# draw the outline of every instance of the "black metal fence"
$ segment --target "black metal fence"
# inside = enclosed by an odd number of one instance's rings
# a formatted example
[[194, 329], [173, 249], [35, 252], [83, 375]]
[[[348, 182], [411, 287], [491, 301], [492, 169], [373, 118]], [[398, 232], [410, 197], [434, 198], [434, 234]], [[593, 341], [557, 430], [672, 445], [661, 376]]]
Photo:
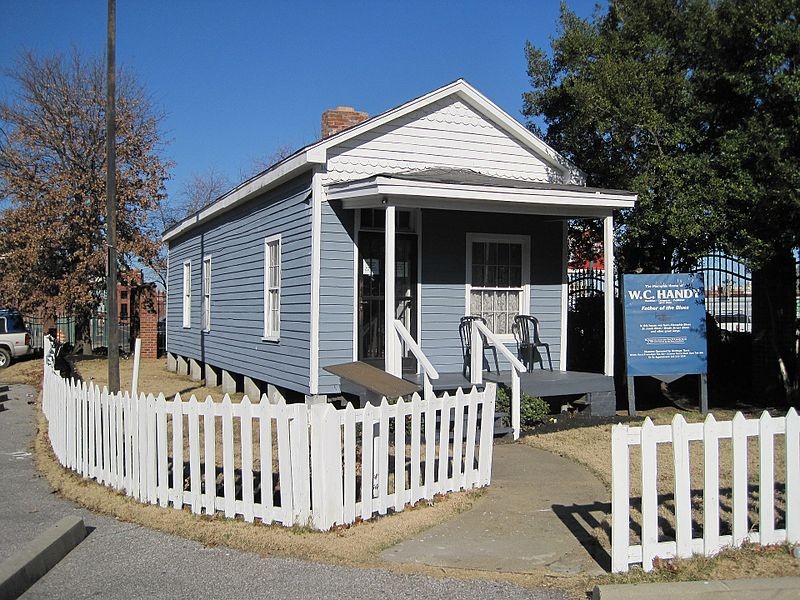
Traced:
[[[717, 321], [722, 329], [731, 331], [752, 332], [752, 273], [744, 262], [719, 251], [715, 251], [700, 258], [693, 272], [702, 274], [705, 282], [706, 309]], [[590, 299], [603, 297], [605, 290], [605, 271], [601, 269], [569, 269], [568, 274], [568, 311], [576, 311]], [[615, 288], [615, 296], [619, 297], [619, 278], [615, 272], [614, 282]], [[800, 309], [800, 274], [798, 280], [798, 309]]]
[[[89, 332], [92, 348], [108, 348], [108, 328], [104, 313], [100, 313], [91, 318], [89, 325]], [[62, 315], [57, 317], [55, 324], [58, 337], [61, 341], [75, 345], [77, 341], [76, 326], [76, 319], [72, 316]], [[41, 318], [34, 315], [26, 315], [25, 321], [32, 338], [33, 347], [37, 349], [43, 349], [43, 336], [47, 333], [44, 329]], [[132, 342], [135, 336], [131, 333], [135, 328], [129, 319], [118, 323], [119, 331], [120, 349], [124, 352], [132, 352]]]
[[[568, 272], [568, 310], [573, 311], [577, 309], [584, 299], [603, 297], [605, 290], [605, 271], [602, 269], [570, 269]], [[618, 280], [615, 273], [615, 295], [618, 295]]]
[[707, 254], [699, 259], [694, 271], [703, 275], [705, 287], [705, 298], [706, 310], [714, 317], [722, 330], [752, 333], [752, 273], [744, 262], [721, 252], [717, 251]]

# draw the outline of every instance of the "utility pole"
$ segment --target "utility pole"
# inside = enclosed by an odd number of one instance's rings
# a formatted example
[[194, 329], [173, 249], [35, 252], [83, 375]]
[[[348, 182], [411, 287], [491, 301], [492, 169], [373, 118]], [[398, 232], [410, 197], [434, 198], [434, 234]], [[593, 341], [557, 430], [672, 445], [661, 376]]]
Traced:
[[115, 144], [116, 133], [115, 126], [115, 58], [116, 32], [116, 0], [108, 0], [107, 51], [107, 89], [106, 112], [106, 139], [107, 161], [106, 188], [107, 214], [106, 218], [107, 234], [107, 287], [106, 320], [108, 331], [108, 387], [110, 392], [118, 392], [120, 388], [119, 359], [119, 342], [117, 286], [116, 211], [116, 167]]

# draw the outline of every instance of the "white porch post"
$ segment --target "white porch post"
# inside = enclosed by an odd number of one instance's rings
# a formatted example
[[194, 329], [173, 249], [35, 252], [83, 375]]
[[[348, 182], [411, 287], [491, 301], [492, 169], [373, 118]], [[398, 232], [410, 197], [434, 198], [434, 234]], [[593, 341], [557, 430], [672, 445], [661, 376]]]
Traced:
[[614, 257], [613, 216], [609, 215], [603, 219], [604, 245], [604, 271], [605, 345], [604, 373], [608, 376], [614, 376]]
[[385, 253], [384, 276], [384, 295], [385, 313], [384, 336], [384, 349], [385, 371], [400, 378], [401, 374], [401, 352], [399, 339], [394, 327], [395, 311], [395, 270], [396, 266], [395, 249], [396, 240], [395, 229], [395, 206], [386, 206], [385, 213]]

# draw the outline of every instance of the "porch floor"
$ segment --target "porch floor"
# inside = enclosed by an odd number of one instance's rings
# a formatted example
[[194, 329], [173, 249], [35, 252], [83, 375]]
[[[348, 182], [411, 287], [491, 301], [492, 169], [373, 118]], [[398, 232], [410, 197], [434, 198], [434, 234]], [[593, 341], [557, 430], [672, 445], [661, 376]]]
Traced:
[[[537, 396], [553, 396], [600, 393], [613, 393], [615, 389], [613, 377], [606, 376], [602, 374], [573, 371], [553, 371], [537, 369], [520, 375], [521, 391]], [[451, 390], [460, 387], [470, 387], [470, 378], [465, 378], [461, 372], [440, 373], [439, 379], [431, 382], [435, 391]], [[505, 371], [498, 373], [492, 371], [484, 371], [484, 380], [511, 385], [511, 371]], [[421, 387], [423, 383], [423, 375], [410, 373], [402, 375], [404, 379]]]

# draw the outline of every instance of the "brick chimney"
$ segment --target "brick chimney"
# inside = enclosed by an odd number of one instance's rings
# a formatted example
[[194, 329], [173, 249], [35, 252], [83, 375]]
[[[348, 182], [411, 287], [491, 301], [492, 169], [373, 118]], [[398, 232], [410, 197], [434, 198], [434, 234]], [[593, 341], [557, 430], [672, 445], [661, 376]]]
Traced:
[[340, 106], [335, 109], [325, 111], [322, 116], [322, 138], [324, 139], [352, 126], [356, 125], [368, 119], [369, 115], [364, 112], [357, 112], [353, 107], [345, 106]]

